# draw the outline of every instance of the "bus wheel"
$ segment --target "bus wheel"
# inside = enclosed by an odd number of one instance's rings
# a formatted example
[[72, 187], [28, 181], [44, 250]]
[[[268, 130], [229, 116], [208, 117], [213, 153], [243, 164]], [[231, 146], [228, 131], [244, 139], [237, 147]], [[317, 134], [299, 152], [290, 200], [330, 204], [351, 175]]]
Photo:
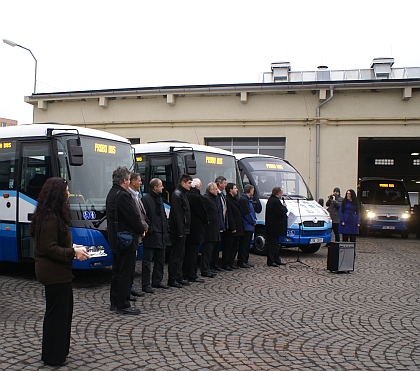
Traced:
[[304, 253], [315, 253], [320, 249], [321, 245], [322, 244], [309, 244], [307, 245], [302, 245], [300, 246], [300, 250]]
[[253, 247], [252, 252], [257, 255], [266, 255], [266, 242], [265, 229], [261, 227], [257, 227], [254, 234], [254, 243]]
[[401, 234], [401, 236], [402, 238], [407, 239], [409, 236], [409, 231], [403, 231]]

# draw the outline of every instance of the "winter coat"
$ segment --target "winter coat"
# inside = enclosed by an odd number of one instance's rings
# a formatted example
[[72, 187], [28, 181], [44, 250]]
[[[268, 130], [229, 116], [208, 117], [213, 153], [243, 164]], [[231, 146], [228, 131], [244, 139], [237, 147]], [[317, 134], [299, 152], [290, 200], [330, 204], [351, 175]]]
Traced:
[[332, 223], [338, 223], [340, 222], [340, 218], [339, 213], [340, 207], [343, 200], [343, 197], [339, 196], [334, 199], [336, 200], [329, 199], [327, 200], [326, 205], [328, 209], [327, 209], [331, 217], [332, 221]]
[[[112, 253], [115, 254], [137, 251], [138, 243], [137, 235], [143, 234], [144, 230], [138, 209], [133, 199], [128, 191], [118, 185], [113, 185], [107, 196], [106, 201], [107, 228], [108, 234], [108, 239]], [[117, 239], [117, 232], [126, 231], [132, 233], [134, 237], [131, 245], [122, 251], [118, 248]], [[118, 227], [118, 231], [116, 230], [115, 221], [115, 208], [117, 204]]]
[[186, 194], [190, 207], [191, 217], [191, 224], [190, 233], [187, 237], [187, 243], [200, 243], [204, 242], [205, 234], [205, 226], [207, 223], [207, 215], [206, 211], [204, 207], [204, 199], [199, 190], [195, 188], [191, 188]]
[[[141, 222], [144, 228], [144, 231], [147, 232], [148, 230], [148, 225], [146, 221], [145, 222], [146, 212], [139, 196], [135, 191], [130, 188], [128, 188], [128, 190], [136, 205], [140, 214]], [[138, 243], [140, 244], [142, 241], [142, 237], [138, 236]]]
[[161, 195], [151, 191], [142, 197], [142, 202], [146, 212], [146, 217], [145, 219], [148, 225], [148, 231], [143, 239], [143, 247], [148, 248], [165, 249], [167, 242], [169, 232], [168, 231], [168, 223]]
[[[340, 219], [339, 230], [338, 230], [340, 234], [359, 234], [359, 229], [358, 224], [360, 224], [360, 212], [356, 212], [356, 207], [352, 201], [347, 200], [344, 204], [344, 201], [341, 205], [339, 213]], [[343, 221], [346, 224], [342, 225]]]
[[[235, 237], [244, 236], [244, 230], [242, 220], [242, 215], [240, 206], [239, 201], [237, 197], [233, 197], [229, 192], [226, 196], [227, 207], [228, 219], [228, 225], [227, 234]], [[236, 233], [232, 233], [235, 229]]]
[[207, 215], [208, 219], [208, 223], [205, 228], [205, 242], [216, 242], [220, 241], [219, 217], [219, 213], [216, 202], [217, 197], [210, 193], [206, 191], [203, 197], [204, 199], [204, 205]]
[[218, 191], [218, 193], [216, 197], [216, 201], [218, 209], [219, 217], [219, 228], [221, 232], [222, 232], [228, 229], [228, 214], [227, 209], [224, 213], [224, 210], [223, 205], [225, 204], [227, 208], [226, 197], [226, 195], [222, 192]]
[[257, 219], [255, 211], [253, 206], [252, 199], [249, 197], [244, 193], [240, 196], [239, 203], [241, 209], [243, 226], [245, 231], [254, 231], [255, 225], [257, 221]]
[[191, 217], [190, 208], [188, 200], [186, 196], [187, 190], [179, 184], [176, 188], [172, 195], [171, 200], [171, 208], [169, 216], [169, 227], [170, 233], [179, 236], [187, 235], [190, 233]]
[[271, 195], [268, 200], [266, 205], [265, 224], [266, 236], [287, 236], [287, 214], [288, 210], [281, 202], [281, 200], [276, 197]]

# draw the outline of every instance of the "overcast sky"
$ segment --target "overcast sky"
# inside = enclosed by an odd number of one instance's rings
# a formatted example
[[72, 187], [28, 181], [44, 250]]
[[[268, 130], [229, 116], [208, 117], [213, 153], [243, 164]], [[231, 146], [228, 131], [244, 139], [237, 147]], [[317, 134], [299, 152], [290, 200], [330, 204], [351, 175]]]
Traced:
[[[331, 69], [369, 68], [373, 57], [394, 57], [394, 67], [420, 67], [420, 31], [419, 26], [420, 0], [385, 1], [381, 0], [325, 1], [308, 0], [278, 1], [266, 0], [160, 1], [103, 1], [91, 0], [61, 1], [5, 0], [0, 2], [0, 39], [8, 39], [30, 49], [38, 60], [37, 93], [81, 90], [186, 85], [248, 83], [258, 82], [259, 72], [270, 71], [271, 62], [289, 61], [293, 71], [314, 71], [318, 65], [326, 65]], [[35, 61], [28, 51], [0, 42], [0, 117], [17, 119], [21, 125], [32, 121], [32, 106], [24, 103], [24, 97], [33, 93]]]

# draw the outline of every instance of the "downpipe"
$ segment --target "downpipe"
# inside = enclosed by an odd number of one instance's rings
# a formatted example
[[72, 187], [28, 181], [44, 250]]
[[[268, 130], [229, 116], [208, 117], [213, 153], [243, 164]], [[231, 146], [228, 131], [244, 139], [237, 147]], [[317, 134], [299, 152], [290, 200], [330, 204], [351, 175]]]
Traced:
[[321, 106], [322, 106], [328, 102], [333, 99], [333, 86], [330, 86], [330, 94], [329, 98], [319, 104], [316, 108], [316, 197], [315, 197], [317, 202], [319, 199], [319, 178], [320, 158], [320, 119], [319, 121], [320, 115], [320, 110]]

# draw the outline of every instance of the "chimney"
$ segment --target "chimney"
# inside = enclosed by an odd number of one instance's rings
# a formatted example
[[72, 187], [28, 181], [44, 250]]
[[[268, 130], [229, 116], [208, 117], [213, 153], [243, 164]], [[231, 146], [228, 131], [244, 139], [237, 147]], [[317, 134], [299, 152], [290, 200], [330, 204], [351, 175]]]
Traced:
[[271, 64], [271, 68], [274, 82], [287, 82], [288, 80], [288, 74], [291, 69], [290, 62], [276, 62]]
[[391, 68], [394, 63], [394, 58], [374, 58], [371, 64], [371, 68], [373, 68], [376, 80], [377, 79], [389, 79], [391, 76]]

